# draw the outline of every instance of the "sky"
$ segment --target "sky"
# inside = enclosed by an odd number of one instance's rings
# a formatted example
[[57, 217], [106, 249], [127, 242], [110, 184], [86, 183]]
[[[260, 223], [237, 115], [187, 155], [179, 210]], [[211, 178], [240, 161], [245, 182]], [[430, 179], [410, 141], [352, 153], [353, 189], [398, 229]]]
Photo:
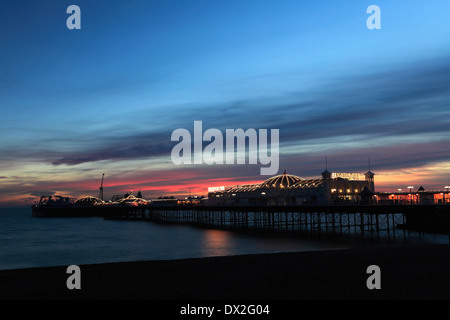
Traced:
[[[317, 177], [327, 167], [329, 171], [365, 173], [369, 169], [375, 173], [376, 191], [390, 191], [409, 187], [441, 190], [450, 183], [450, 2], [446, 0], [372, 0], [282, 0], [190, 0], [130, 1], [44, 0], [38, 1], [4, 0], [0, 5], [0, 205], [33, 204], [42, 195], [97, 196], [103, 172], [105, 200], [116, 194], [140, 190], [147, 199], [166, 196], [206, 195], [209, 186], [229, 186], [261, 182], [270, 177], [260, 175], [261, 164], [174, 164], [170, 154], [176, 143], [170, 140], [172, 132], [182, 127], [193, 133], [194, 121], [202, 121], [204, 129], [279, 129], [279, 173], [287, 172], [305, 178]], [[367, 7], [377, 5], [381, 10], [381, 29], [367, 29]], [[71, 14], [65, 11], [73, 3], [81, 9], [81, 29], [68, 29], [66, 23]]]

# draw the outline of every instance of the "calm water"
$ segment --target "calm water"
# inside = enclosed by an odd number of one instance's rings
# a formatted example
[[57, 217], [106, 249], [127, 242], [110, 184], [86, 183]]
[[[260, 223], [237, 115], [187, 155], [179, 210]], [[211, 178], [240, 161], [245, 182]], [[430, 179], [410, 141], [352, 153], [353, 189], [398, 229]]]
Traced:
[[[10, 209], [0, 208], [0, 270], [49, 266], [62, 266], [112, 262], [146, 260], [161, 260], [261, 253], [341, 249], [352, 247], [356, 244], [337, 243], [280, 237], [265, 237], [220, 230], [208, 230], [182, 225], [162, 225], [140, 221], [113, 221], [100, 218], [32, 218], [30, 208], [18, 208]], [[449, 241], [444, 235], [442, 238], [433, 238], [432, 242]]]

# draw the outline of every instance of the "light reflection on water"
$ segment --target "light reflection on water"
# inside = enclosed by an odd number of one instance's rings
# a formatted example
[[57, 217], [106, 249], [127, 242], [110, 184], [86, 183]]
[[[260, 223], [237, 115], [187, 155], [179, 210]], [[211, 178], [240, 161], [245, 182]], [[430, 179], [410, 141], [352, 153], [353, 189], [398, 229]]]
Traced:
[[229, 232], [221, 230], [216, 230], [210, 229], [212, 230], [205, 230], [203, 239], [201, 243], [202, 249], [202, 253], [206, 256], [224, 256], [233, 255], [234, 253], [233, 247], [237, 246], [233, 238]]

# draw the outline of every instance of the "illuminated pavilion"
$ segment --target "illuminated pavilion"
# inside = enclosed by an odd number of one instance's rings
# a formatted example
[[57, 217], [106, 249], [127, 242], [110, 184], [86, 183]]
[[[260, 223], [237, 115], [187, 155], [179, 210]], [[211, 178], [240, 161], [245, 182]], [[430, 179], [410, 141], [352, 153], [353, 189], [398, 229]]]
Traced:
[[206, 202], [209, 205], [260, 205], [264, 206], [285, 205], [316, 205], [339, 204], [367, 203], [371, 201], [375, 192], [374, 179], [374, 174], [369, 171], [365, 174], [349, 173], [333, 173], [326, 170], [322, 174], [321, 178], [315, 179], [305, 179], [295, 175], [285, 173], [270, 178], [259, 184], [244, 185], [228, 188], [214, 188], [214, 191], [209, 192]]

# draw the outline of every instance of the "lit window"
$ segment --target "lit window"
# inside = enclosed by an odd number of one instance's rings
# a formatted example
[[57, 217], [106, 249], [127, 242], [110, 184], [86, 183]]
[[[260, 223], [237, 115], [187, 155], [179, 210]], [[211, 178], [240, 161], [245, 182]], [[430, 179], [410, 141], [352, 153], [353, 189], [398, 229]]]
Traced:
[[331, 192], [334, 193], [336, 192], [336, 189], [331, 189]]

